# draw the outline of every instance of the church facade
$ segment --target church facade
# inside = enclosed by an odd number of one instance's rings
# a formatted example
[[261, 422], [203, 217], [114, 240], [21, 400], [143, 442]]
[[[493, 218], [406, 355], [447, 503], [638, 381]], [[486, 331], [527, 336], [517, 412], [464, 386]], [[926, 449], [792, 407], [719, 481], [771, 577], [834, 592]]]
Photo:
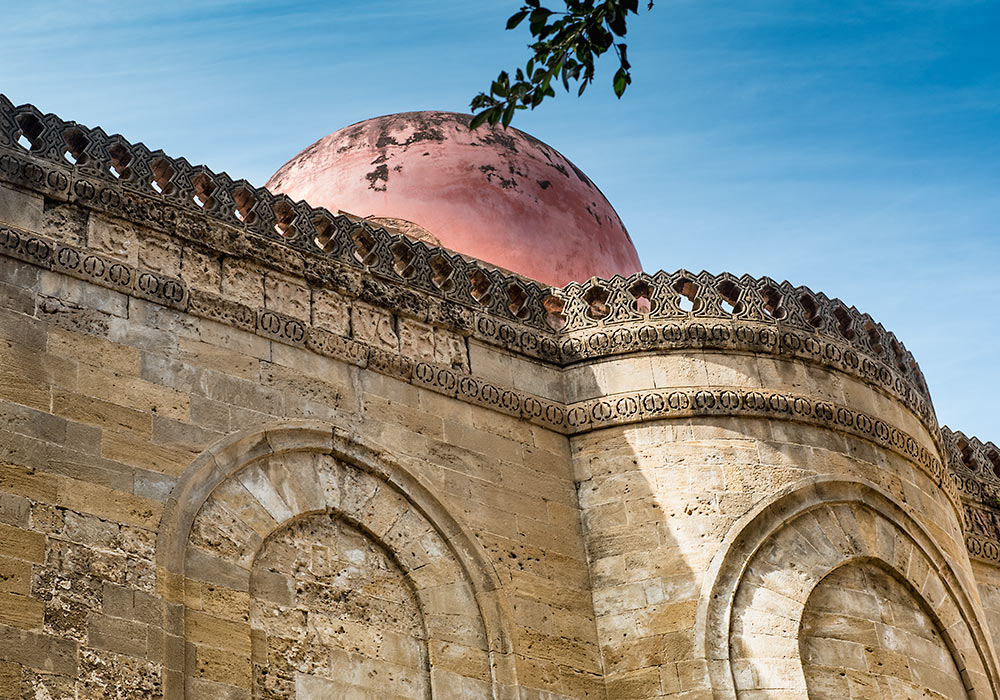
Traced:
[[854, 307], [787, 282], [685, 271], [629, 274], [555, 287], [365, 221], [298, 201], [0, 97], [0, 700], [211, 700], [373, 698], [530, 700], [880, 698], [996, 698], [1000, 692], [1000, 449], [939, 425], [920, 368], [899, 340]]

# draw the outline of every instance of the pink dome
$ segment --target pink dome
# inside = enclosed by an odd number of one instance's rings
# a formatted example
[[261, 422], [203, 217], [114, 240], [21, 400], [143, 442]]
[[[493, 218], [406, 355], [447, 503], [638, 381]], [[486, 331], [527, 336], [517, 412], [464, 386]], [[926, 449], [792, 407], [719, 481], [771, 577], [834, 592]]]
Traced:
[[266, 185], [269, 190], [329, 209], [372, 218], [389, 228], [432, 242], [547, 284], [560, 286], [574, 280], [630, 274], [642, 269], [635, 249], [616, 211], [590, 179], [558, 152], [520, 130], [484, 127], [469, 131], [470, 115], [441, 112], [409, 112], [370, 119], [339, 130], [308, 147], [279, 169]]

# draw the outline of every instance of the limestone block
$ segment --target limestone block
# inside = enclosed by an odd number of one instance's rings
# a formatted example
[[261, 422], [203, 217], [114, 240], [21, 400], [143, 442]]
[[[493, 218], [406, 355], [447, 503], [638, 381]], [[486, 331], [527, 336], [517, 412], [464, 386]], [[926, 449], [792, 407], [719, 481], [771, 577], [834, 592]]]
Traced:
[[601, 361], [594, 361], [567, 369], [564, 373], [564, 382], [567, 402], [572, 403], [612, 394], [650, 389], [654, 384], [649, 357], [625, 357]]
[[104, 367], [120, 373], [136, 375], [140, 370], [140, 349], [108, 341], [104, 339], [52, 327], [49, 332], [47, 351], [51, 354], [71, 360]]
[[179, 476], [193, 460], [197, 452], [152, 444], [148, 438], [134, 438], [125, 433], [114, 433], [110, 432], [102, 437], [101, 446], [101, 456], [107, 459], [172, 476]]
[[24, 629], [38, 629], [42, 627], [44, 612], [44, 603], [31, 596], [0, 592], [0, 625], [8, 625]]
[[193, 656], [193, 663], [188, 666], [195, 676], [229, 686], [240, 688], [249, 688], [251, 684], [252, 673], [249, 659], [234, 654], [230, 651], [217, 649], [206, 646], [192, 646]]
[[151, 234], [147, 234], [140, 238], [137, 259], [140, 270], [148, 270], [169, 277], [175, 278], [179, 277], [181, 270], [182, 248], [168, 238]]
[[4, 493], [0, 492], [0, 523], [23, 528], [27, 527], [28, 523], [28, 519], [31, 509], [31, 502], [25, 497], [9, 493]]
[[214, 293], [220, 293], [222, 280], [222, 265], [219, 258], [205, 253], [191, 247], [185, 247], [182, 252], [179, 274], [180, 278], [192, 288]]
[[51, 403], [50, 389], [46, 386], [41, 386], [22, 377], [0, 371], [0, 399], [44, 411]]
[[405, 355], [414, 359], [435, 362], [435, 343], [433, 326], [401, 317], [398, 322], [398, 330], [400, 351]]
[[41, 232], [44, 226], [43, 203], [43, 197], [37, 194], [14, 189], [5, 184], [0, 186], [0, 222], [30, 232]]
[[462, 372], [469, 372], [469, 357], [465, 337], [442, 328], [436, 327], [434, 331], [434, 361]]
[[311, 320], [311, 296], [310, 289], [299, 281], [289, 276], [269, 271], [264, 277], [264, 307], [307, 322]]
[[293, 513], [304, 513], [323, 509], [325, 505], [313, 471], [314, 459], [313, 454], [301, 452], [292, 452], [271, 457], [262, 464], [262, 468], [281, 497]]
[[248, 568], [262, 540], [247, 524], [227, 510], [213, 497], [206, 502], [195, 521], [190, 538], [191, 545], [200, 548], [213, 555], [236, 563], [243, 568]]
[[80, 393], [97, 399], [179, 420], [188, 420], [190, 400], [184, 393], [117, 372], [85, 365], [80, 367], [77, 386]]
[[360, 341], [394, 352], [399, 351], [399, 340], [392, 315], [363, 302], [355, 302], [351, 307], [351, 321], [352, 337]]
[[146, 651], [147, 633], [147, 626], [141, 623], [130, 620], [116, 618], [104, 615], [92, 615], [89, 620], [88, 635], [88, 645], [97, 649], [102, 649], [132, 656], [144, 656]]
[[504, 386], [512, 386], [514, 381], [512, 370], [512, 356], [509, 351], [497, 349], [476, 339], [469, 339], [468, 346], [471, 373], [477, 376]]
[[492, 689], [489, 683], [480, 680], [463, 677], [445, 670], [432, 668], [431, 672], [436, 699], [447, 700], [488, 700], [493, 697]]
[[290, 519], [294, 514], [289, 508], [268, 476], [258, 463], [240, 471], [237, 477], [240, 482], [246, 489], [264, 508], [275, 521], [280, 523]]
[[105, 289], [81, 280], [50, 271], [43, 271], [40, 277], [39, 293], [44, 297], [60, 300], [71, 306], [98, 311], [102, 313], [123, 318], [128, 317], [128, 306], [129, 298], [124, 294]]
[[78, 643], [72, 640], [55, 637], [51, 635], [28, 631], [0, 624], [0, 649], [3, 649], [6, 660], [21, 664], [27, 667], [61, 675], [73, 676], [77, 671]]
[[264, 274], [261, 269], [245, 261], [233, 258], [224, 258], [222, 263], [221, 284], [221, 292], [223, 297], [248, 306], [253, 309], [264, 307]]
[[337, 293], [327, 289], [318, 288], [313, 290], [312, 303], [312, 325], [343, 337], [348, 337], [350, 333], [350, 305], [344, 297]]
[[470, 648], [455, 643], [432, 640], [428, 646], [430, 662], [433, 668], [448, 671], [467, 678], [478, 679], [485, 682], [490, 680], [490, 671], [488, 659], [481, 649]]
[[120, 260], [134, 266], [138, 260], [139, 242], [132, 227], [125, 221], [111, 218], [93, 212], [88, 220], [87, 237], [88, 248], [95, 250], [106, 256]]
[[43, 563], [45, 554], [45, 537], [41, 534], [6, 525], [0, 525], [0, 550], [4, 555], [29, 562]]
[[250, 645], [249, 625], [219, 618], [200, 612], [188, 610], [185, 615], [185, 637], [192, 643], [218, 649], [249, 655]]
[[608, 700], [622, 700], [632, 698], [657, 697], [660, 693], [660, 674], [656, 666], [618, 674], [611, 674], [607, 679], [607, 694]]
[[34, 308], [34, 302], [25, 305], [23, 298], [32, 299], [33, 295], [38, 289], [39, 280], [42, 270], [34, 266], [13, 258], [0, 257], [0, 281], [6, 285], [5, 294], [9, 295], [5, 300], [9, 303], [0, 304], [0, 309], [10, 309], [22, 313], [30, 313], [30, 311], [22, 311], [17, 307]]

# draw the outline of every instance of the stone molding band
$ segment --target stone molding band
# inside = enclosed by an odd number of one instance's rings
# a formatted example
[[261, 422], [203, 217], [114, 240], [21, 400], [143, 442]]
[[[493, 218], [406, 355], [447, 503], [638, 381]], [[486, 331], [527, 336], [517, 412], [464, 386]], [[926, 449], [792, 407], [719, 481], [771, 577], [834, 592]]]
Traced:
[[966, 547], [971, 557], [1000, 566], [1000, 449], [994, 444], [943, 426], [941, 430], [948, 469], [952, 476], [963, 505], [963, 525]]
[[967, 436], [961, 432], [942, 425], [941, 435], [948, 466], [953, 473], [963, 498], [979, 503], [984, 503], [994, 507], [1000, 506], [1000, 447], [988, 441], [984, 442], [973, 436]]
[[859, 437], [891, 450], [920, 466], [945, 493], [961, 514], [955, 480], [946, 472], [939, 459], [909, 434], [874, 416], [831, 402], [791, 393], [728, 387], [700, 387], [642, 391], [579, 402], [567, 405], [491, 382], [437, 363], [418, 360], [320, 329], [295, 318], [267, 309], [257, 309], [199, 290], [188, 290], [182, 282], [66, 245], [0, 227], [0, 252], [119, 292], [234, 327], [287, 345], [305, 347], [315, 352], [539, 425], [570, 436], [606, 427], [653, 420], [709, 416], [768, 417], [812, 424]]
[[[735, 322], [708, 324], [697, 321], [648, 323], [609, 331], [599, 328], [564, 339], [561, 344], [525, 329], [519, 329], [480, 314], [475, 318], [476, 338], [485, 337], [502, 346], [522, 350], [528, 345], [539, 354], [577, 362], [628, 353], [699, 349], [771, 354], [776, 357], [806, 361], [839, 371], [872, 384], [899, 401], [921, 419], [933, 437], [939, 430], [930, 404], [893, 370], [836, 342], [789, 330], [779, 332], [761, 323]], [[198, 290], [189, 290], [184, 282], [27, 232], [0, 226], [0, 253], [103, 286], [119, 292], [230, 325], [293, 345], [305, 345], [318, 352], [362, 366], [382, 367], [392, 375], [407, 375], [414, 360], [319, 329], [273, 310], [257, 309]], [[559, 426], [562, 420], [544, 399], [535, 397], [527, 414], [513, 413], [531, 419], [544, 418], [544, 424]], [[444, 377], [440, 383], [458, 387], [458, 381]], [[476, 401], [479, 392], [466, 390], [463, 395]], [[486, 405], [498, 405], [498, 401], [486, 399]], [[502, 402], [510, 403], [512, 399], [507, 395]]]
[[[682, 271], [573, 283], [555, 290], [441, 248], [427, 245], [269, 192], [228, 176], [125, 140], [42, 112], [30, 105], [16, 106], [0, 94], [0, 175], [9, 181], [66, 201], [76, 201], [179, 237], [279, 263], [283, 256], [319, 268], [334, 266], [366, 274], [366, 278], [449, 301], [518, 330], [517, 337], [529, 328], [535, 333], [517, 350], [532, 354], [532, 345], [544, 355], [564, 334], [670, 320], [751, 322], [771, 325], [779, 336], [788, 330], [834, 340], [882, 366], [927, 401], [927, 386], [913, 357], [895, 337], [865, 313], [807, 288], [762, 278]], [[566, 363], [576, 359], [559, 353], [544, 359]], [[219, 232], [214, 222], [231, 230]]]

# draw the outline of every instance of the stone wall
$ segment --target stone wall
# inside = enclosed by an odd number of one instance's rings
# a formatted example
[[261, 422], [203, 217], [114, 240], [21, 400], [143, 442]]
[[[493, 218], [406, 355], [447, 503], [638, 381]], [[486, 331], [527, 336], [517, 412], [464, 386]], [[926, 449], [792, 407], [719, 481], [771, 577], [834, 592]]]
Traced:
[[[975, 593], [974, 577], [964, 549], [959, 491], [931, 465], [919, 465], [901, 451], [808, 421], [748, 417], [733, 409], [727, 416], [652, 421], [573, 436], [572, 447], [592, 574], [595, 613], [610, 696], [625, 698], [698, 697], [728, 689], [739, 697], [802, 697], [806, 687], [800, 653], [800, 623], [809, 593], [836, 568], [857, 558], [882, 560], [921, 595], [930, 584], [926, 569], [909, 572], [916, 543], [948, 580], [934, 596], [955, 595], [955, 617], [966, 619], [974, 632], [963, 632], [963, 673], [989, 696], [992, 650]], [[639, 358], [620, 358], [568, 372], [567, 392], [609, 401], [643, 389], [682, 392], [708, 387], [717, 395], [755, 391], [766, 397], [789, 391], [807, 400], [883, 417], [904, 429], [929, 451], [935, 450], [935, 434], [916, 412], [902, 409], [875, 388], [822, 369], [754, 355], [703, 351]], [[896, 542], [906, 558], [894, 562]]]
[[881, 568], [866, 562], [839, 568], [823, 579], [810, 595], [801, 624], [800, 645], [809, 697], [817, 700], [885, 698], [966, 698], [965, 685], [954, 658], [929, 610], [899, 581]]
[[[458, 256], [328, 214], [27, 107], [15, 109], [0, 99], [0, 699], [114, 698], [434, 697], [515, 700], [820, 697], [852, 668], [850, 693], [928, 686], [945, 697], [993, 698], [1000, 684], [993, 639], [1000, 628], [1000, 460], [994, 447], [938, 427], [919, 369], [897, 339], [851, 306], [787, 283], [681, 271], [547, 289]], [[835, 592], [878, 579], [879, 618], [860, 593], [840, 603]], [[851, 668], [830, 639], [871, 646]], [[894, 604], [923, 612], [912, 619], [893, 618]], [[933, 683], [915, 670], [928, 663], [941, 673]]]

